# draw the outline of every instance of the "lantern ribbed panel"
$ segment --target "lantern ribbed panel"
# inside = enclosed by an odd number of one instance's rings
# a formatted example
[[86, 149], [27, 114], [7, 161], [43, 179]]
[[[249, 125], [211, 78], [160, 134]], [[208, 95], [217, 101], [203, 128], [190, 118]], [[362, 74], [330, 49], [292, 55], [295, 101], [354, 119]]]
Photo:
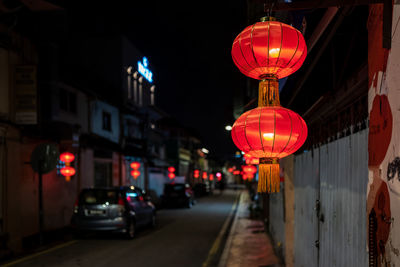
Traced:
[[234, 124], [231, 132], [234, 143], [240, 150], [256, 158], [281, 158], [293, 153], [301, 147], [305, 141], [307, 136], [307, 126], [303, 119], [296, 113], [288, 109], [281, 107], [259, 107], [246, 112], [240, 116]]
[[279, 79], [287, 76], [298, 70], [304, 61], [307, 54], [307, 47], [303, 36], [298, 30], [286, 24], [275, 21], [268, 21], [264, 22], [258, 22], [245, 28], [235, 39], [232, 48], [232, 57], [235, 64], [244, 75], [256, 79], [260, 79], [267, 74], [274, 75]]

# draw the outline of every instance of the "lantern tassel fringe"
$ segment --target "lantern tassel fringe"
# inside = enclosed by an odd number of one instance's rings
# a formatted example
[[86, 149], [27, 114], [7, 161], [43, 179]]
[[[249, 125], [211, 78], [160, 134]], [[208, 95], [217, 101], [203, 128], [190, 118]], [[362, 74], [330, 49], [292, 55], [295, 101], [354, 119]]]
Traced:
[[269, 192], [267, 193], [279, 192], [280, 188], [280, 187], [279, 164], [260, 164], [259, 167], [259, 175], [258, 188], [258, 192], [262, 193]]

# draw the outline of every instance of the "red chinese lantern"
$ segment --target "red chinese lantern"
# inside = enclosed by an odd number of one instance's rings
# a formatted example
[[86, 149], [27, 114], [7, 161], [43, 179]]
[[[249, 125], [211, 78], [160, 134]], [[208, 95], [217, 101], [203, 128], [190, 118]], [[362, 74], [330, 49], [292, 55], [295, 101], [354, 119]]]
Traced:
[[203, 179], [207, 179], [208, 177], [208, 176], [207, 172], [203, 172], [202, 177]]
[[193, 173], [194, 178], [197, 178], [195, 179], [199, 178], [200, 174], [200, 171], [198, 170], [194, 170], [194, 175]]
[[279, 86], [278, 79], [288, 76], [300, 68], [307, 54], [307, 48], [303, 37], [299, 31], [288, 25], [267, 18], [243, 30], [236, 38], [232, 47], [232, 57], [236, 65], [246, 76], [260, 80], [259, 87], [258, 107], [242, 114], [233, 125], [231, 133], [234, 143], [239, 149], [253, 157], [259, 159], [259, 175], [258, 192], [279, 192], [279, 159], [293, 153], [303, 145], [307, 136], [307, 127], [303, 119], [296, 113], [280, 106], [279, 95]]
[[74, 161], [75, 157], [72, 153], [68, 152], [65, 152], [60, 155], [60, 160], [66, 163], [72, 163], [70, 162]]
[[130, 165], [130, 167], [134, 170], [138, 170], [139, 169], [141, 164], [138, 162], [132, 162]]
[[214, 180], [214, 175], [212, 174], [209, 175], [209, 180], [212, 181]]
[[234, 41], [231, 52], [234, 63], [244, 75], [252, 78], [261, 80], [268, 76], [273, 76], [280, 79], [293, 73], [298, 70], [304, 61], [307, 54], [307, 47], [303, 36], [298, 30], [286, 24], [276, 21], [267, 20], [272, 18], [270, 18], [263, 18], [261, 22], [256, 23], [247, 27], [238, 35]]
[[243, 168], [242, 169], [245, 174], [253, 174], [257, 172], [257, 167], [256, 167], [252, 165], [245, 165], [241, 167]]
[[171, 172], [168, 174], [169, 179], [174, 179], [176, 177], [175, 173]]
[[76, 172], [74, 168], [72, 167], [66, 166], [68, 167], [63, 167], [60, 171], [63, 176], [67, 177], [71, 177], [71, 176], [75, 175]]
[[233, 172], [234, 175], [239, 175], [240, 173], [240, 171], [238, 170], [236, 170], [234, 171]]
[[137, 179], [140, 175], [141, 174], [140, 171], [136, 170], [132, 170], [131, 172], [131, 176], [135, 179]]
[[175, 168], [173, 167], [168, 167], [168, 172], [173, 173], [175, 172]]

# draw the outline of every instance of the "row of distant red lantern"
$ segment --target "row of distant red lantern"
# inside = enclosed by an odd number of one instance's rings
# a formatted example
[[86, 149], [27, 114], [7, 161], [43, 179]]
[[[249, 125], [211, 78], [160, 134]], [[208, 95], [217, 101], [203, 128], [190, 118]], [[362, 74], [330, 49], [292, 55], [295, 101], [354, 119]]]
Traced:
[[63, 167], [60, 171], [60, 173], [64, 176], [66, 181], [69, 182], [71, 178], [71, 176], [75, 175], [76, 171], [73, 167], [70, 166], [71, 162], [74, 161], [75, 157], [72, 153], [68, 152], [65, 152], [60, 155], [60, 161], [64, 162], [65, 163], [65, 167]]
[[[202, 177], [205, 181], [205, 179], [209, 178], [210, 181], [213, 181], [214, 180], [214, 174], [207, 175], [209, 174], [207, 172], [203, 172], [202, 175]], [[200, 170], [194, 170], [194, 172], [193, 177], [197, 179], [200, 177]], [[216, 176], [218, 181], [220, 181], [222, 178], [222, 174], [219, 172], [218, 171], [215, 175]]]

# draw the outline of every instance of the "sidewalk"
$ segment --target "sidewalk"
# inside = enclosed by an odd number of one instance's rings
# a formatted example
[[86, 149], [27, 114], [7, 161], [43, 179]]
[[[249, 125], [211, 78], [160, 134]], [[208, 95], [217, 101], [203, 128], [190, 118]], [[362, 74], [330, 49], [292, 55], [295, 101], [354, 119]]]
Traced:
[[237, 211], [224, 249], [218, 267], [255, 267], [280, 266], [278, 257], [275, 254], [270, 239], [265, 232], [262, 221], [249, 219], [250, 213], [248, 207], [251, 201], [247, 191], [243, 191], [240, 198]]

